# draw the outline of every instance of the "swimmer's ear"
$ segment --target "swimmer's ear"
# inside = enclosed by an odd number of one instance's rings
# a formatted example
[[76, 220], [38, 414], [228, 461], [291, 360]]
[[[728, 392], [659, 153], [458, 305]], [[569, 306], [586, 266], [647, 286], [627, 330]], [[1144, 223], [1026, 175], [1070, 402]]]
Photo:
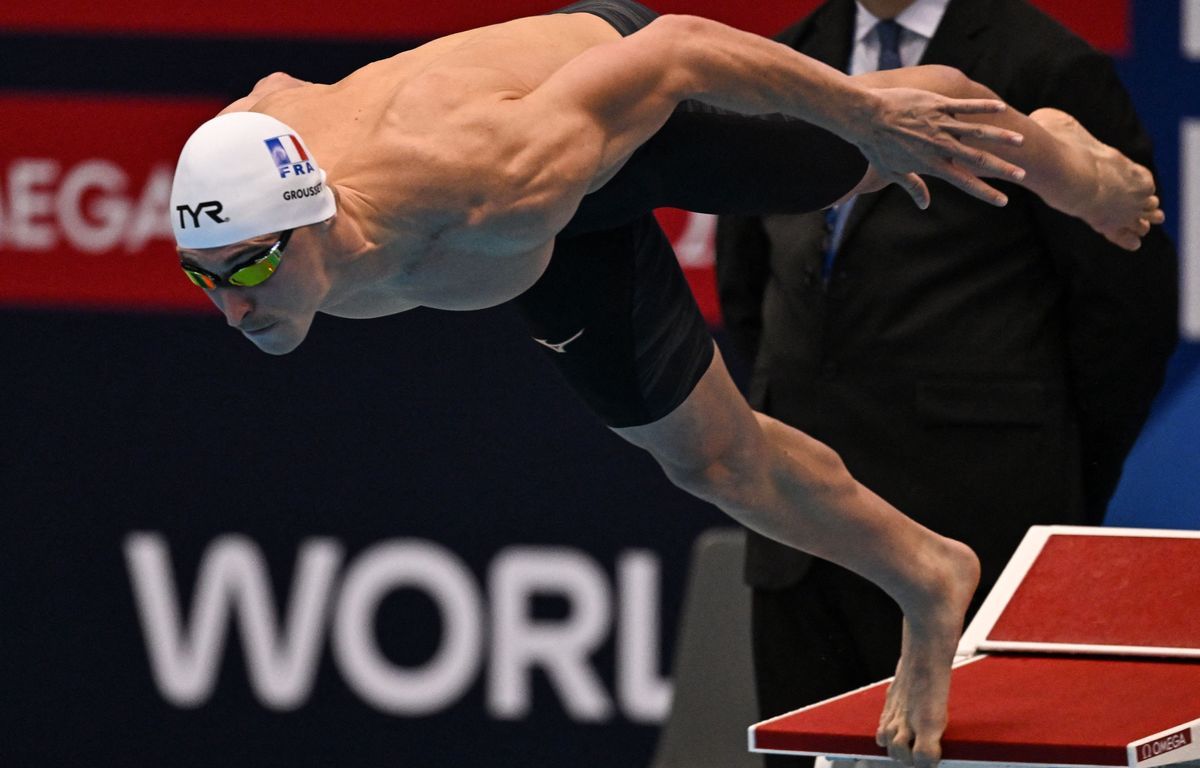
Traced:
[[[325, 187], [333, 194], [334, 200], [334, 212], [326, 219], [319, 223], [322, 230], [329, 230], [333, 225], [335, 219], [336, 219], [341, 206], [341, 202], [340, 192], [336, 186], [328, 185]], [[321, 181], [324, 185], [326, 177], [325, 171], [321, 169]]]

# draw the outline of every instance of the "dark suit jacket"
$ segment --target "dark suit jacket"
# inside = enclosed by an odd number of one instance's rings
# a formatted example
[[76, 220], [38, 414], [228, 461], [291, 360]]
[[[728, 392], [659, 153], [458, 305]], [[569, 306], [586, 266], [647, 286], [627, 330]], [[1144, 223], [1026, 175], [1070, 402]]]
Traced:
[[[851, 213], [832, 277], [825, 285], [819, 274], [825, 230], [821, 214], [722, 219], [718, 231], [718, 279], [727, 324], [739, 349], [752, 361], [751, 404], [834, 447], [857, 479], [918, 521], [973, 546], [984, 561], [984, 592], [1031, 523], [1100, 523], [1129, 450], [1162, 381], [1166, 361], [1176, 342], [1177, 277], [1174, 248], [1158, 227], [1134, 255], [1114, 248], [1080, 222], [1050, 210], [1029, 192], [1003, 185], [1011, 204], [999, 210], [931, 180], [933, 205], [922, 214], [897, 186], [860, 199]], [[1109, 59], [1021, 0], [952, 0], [922, 62], [954, 65], [1025, 113], [1046, 105], [1073, 113], [1095, 136], [1150, 166], [1152, 149]], [[781, 36], [784, 43], [843, 69], [851, 52], [854, 0], [833, 0]], [[746, 559], [749, 584], [770, 588], [795, 583], [807, 569], [808, 557], [755, 536]]]

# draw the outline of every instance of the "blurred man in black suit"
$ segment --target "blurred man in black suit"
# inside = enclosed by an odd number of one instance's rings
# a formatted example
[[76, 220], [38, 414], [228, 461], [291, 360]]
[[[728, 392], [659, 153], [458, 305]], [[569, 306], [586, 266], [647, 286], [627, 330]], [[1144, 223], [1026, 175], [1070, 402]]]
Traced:
[[[896, 187], [860, 197], [825, 214], [722, 218], [718, 236], [718, 276], [725, 317], [736, 345], [752, 363], [751, 405], [829, 444], [861, 481], [923, 524], [975, 548], [984, 569], [976, 601], [987, 592], [1027, 527], [1039, 523], [1100, 524], [1123, 462], [1143, 424], [1176, 340], [1177, 285], [1175, 251], [1159, 227], [1134, 255], [1120, 250], [1023, 190], [1005, 185], [1011, 203], [996, 209], [934, 181], [933, 205], [923, 213]], [[1021, 111], [1049, 105], [1071, 113], [1099, 139], [1149, 167], [1151, 147], [1109, 59], [1021, 0], [831, 0], [779, 38], [803, 53], [853, 73], [921, 63], [953, 65]], [[746, 578], [754, 590], [754, 630], [757, 685], [762, 715], [775, 715], [891, 675], [900, 653], [901, 616], [887, 596], [851, 573], [751, 534]], [[768, 765], [796, 765], [796, 759], [768, 757]]]

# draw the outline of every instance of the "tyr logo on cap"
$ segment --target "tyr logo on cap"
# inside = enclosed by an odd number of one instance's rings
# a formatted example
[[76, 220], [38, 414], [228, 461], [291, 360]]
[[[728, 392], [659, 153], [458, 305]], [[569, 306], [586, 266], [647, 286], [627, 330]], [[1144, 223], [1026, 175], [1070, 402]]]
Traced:
[[220, 215], [224, 208], [220, 201], [213, 200], [199, 203], [194, 209], [185, 204], [175, 206], [179, 214], [180, 229], [187, 229], [187, 222], [184, 216], [185, 212], [190, 215], [193, 227], [200, 227], [200, 213], [206, 213], [214, 222], [219, 224], [229, 222], [228, 217], [222, 219]]
[[286, 178], [290, 175], [302, 175], [316, 170], [299, 140], [291, 133], [263, 140], [264, 141], [280, 174], [280, 178]]

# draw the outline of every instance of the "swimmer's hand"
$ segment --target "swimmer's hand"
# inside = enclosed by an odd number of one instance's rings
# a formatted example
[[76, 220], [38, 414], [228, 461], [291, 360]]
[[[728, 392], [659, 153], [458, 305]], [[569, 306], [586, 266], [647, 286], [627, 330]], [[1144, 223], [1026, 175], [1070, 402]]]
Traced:
[[947, 181], [970, 195], [998, 206], [1006, 205], [1008, 197], [979, 178], [985, 176], [1020, 181], [1025, 170], [985, 150], [963, 143], [963, 139], [1017, 146], [1024, 142], [1021, 134], [991, 125], [960, 120], [959, 115], [997, 114], [1008, 108], [1002, 101], [990, 99], [952, 99], [932, 92], [908, 88], [872, 89], [874, 106], [868, 118], [858, 123], [862, 129], [848, 138], [855, 143], [886, 182], [900, 184], [922, 210], [929, 206], [930, 192], [920, 175], [931, 175]]

